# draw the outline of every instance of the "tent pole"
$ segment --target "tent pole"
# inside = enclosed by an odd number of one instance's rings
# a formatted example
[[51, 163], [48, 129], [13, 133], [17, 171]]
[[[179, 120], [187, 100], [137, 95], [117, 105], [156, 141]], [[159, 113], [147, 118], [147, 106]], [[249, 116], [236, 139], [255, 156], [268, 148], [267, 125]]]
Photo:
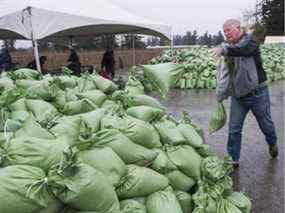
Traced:
[[[174, 41], [173, 37], [173, 33], [171, 29], [171, 38], [170, 45], [171, 53], [173, 53]], [[173, 57], [173, 54], [172, 55]]]
[[39, 57], [38, 44], [37, 40], [33, 40], [32, 43], [33, 41], [34, 53], [35, 58], [37, 69], [40, 73], [41, 71], [41, 69]]
[[136, 62], [136, 57], [135, 53], [136, 55], [135, 50], [135, 34], [132, 34], [132, 42], [133, 56], [133, 66], [135, 66]]

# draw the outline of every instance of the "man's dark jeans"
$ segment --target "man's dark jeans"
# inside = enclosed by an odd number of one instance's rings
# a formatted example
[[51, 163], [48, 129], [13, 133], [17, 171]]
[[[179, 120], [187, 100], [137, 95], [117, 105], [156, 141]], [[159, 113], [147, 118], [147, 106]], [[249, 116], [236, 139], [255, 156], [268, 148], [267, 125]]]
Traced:
[[230, 115], [229, 128], [228, 147], [227, 147], [229, 155], [231, 156], [234, 161], [238, 161], [240, 157], [241, 144], [242, 134], [242, 130], [245, 118], [250, 109], [251, 110], [257, 121], [261, 130], [265, 136], [266, 141], [268, 145], [273, 145], [277, 143], [277, 138], [275, 129], [274, 124], [271, 117], [270, 102], [268, 87], [267, 86], [260, 88], [252, 94], [241, 98], [231, 97], [231, 104]]

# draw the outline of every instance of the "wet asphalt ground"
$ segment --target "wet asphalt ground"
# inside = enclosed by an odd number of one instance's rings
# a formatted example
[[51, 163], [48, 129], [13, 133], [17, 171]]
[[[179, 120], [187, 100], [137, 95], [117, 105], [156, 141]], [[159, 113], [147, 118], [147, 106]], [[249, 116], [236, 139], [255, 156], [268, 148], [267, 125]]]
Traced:
[[[240, 162], [240, 166], [232, 175], [234, 182], [236, 191], [243, 191], [251, 197], [253, 204], [253, 213], [284, 213], [284, 149], [284, 134], [285, 106], [284, 102], [285, 92], [285, 81], [280, 81], [269, 84], [272, 116], [278, 136], [279, 150], [279, 154], [278, 159], [271, 159], [268, 152], [268, 148], [264, 136], [259, 128], [257, 122], [251, 112], [247, 115], [243, 130], [242, 146]], [[221, 158], [227, 154], [226, 149], [228, 126], [211, 135], [208, 134], [208, 126], [211, 114], [216, 105], [215, 90], [177, 90], [175, 89], [171, 91], [168, 101], [162, 101], [163, 105], [167, 107], [168, 111], [177, 118], [180, 118], [181, 112], [184, 110], [188, 111], [192, 120], [204, 129], [205, 135], [206, 143], [211, 145], [212, 148]], [[225, 105], [228, 114], [230, 102], [226, 100]]]

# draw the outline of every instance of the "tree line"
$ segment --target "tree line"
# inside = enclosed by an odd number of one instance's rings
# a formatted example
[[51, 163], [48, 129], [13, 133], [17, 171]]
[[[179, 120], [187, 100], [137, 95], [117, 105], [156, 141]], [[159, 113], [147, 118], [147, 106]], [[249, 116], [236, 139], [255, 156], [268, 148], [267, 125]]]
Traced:
[[[115, 49], [119, 48], [124, 49], [132, 49], [134, 45], [135, 49], [144, 49], [148, 46], [160, 46], [169, 45], [170, 43], [164, 39], [157, 37], [149, 36], [145, 39], [143, 36], [137, 35], [126, 34], [117, 36], [115, 35], [105, 35], [94, 37], [79, 37], [54, 39], [50, 40], [43, 40], [39, 41], [39, 50], [42, 51], [49, 49], [49, 50], [62, 51], [67, 50], [70, 45], [74, 45], [76, 47], [80, 49], [89, 50], [93, 50], [104, 49], [109, 46]], [[200, 36], [198, 35], [196, 30], [192, 31], [187, 31], [185, 35], [178, 34], [174, 35], [173, 40], [173, 45], [205, 45], [210, 46], [217, 45], [224, 41], [223, 34], [219, 31], [217, 35], [212, 35], [207, 32]], [[9, 40], [4, 41], [2, 46], [11, 50], [15, 50], [15, 40]]]

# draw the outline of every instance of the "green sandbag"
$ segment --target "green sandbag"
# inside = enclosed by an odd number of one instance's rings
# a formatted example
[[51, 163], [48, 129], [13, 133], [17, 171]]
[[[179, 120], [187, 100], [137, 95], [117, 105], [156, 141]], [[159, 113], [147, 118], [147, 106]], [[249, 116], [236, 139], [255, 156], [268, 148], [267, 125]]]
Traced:
[[182, 119], [180, 123], [187, 124], [191, 125], [196, 131], [199, 134], [203, 141], [204, 141], [204, 133], [203, 129], [192, 121], [192, 119], [190, 119], [189, 113], [187, 111], [183, 111], [182, 114]]
[[206, 212], [205, 208], [204, 208], [200, 206], [196, 207], [192, 212], [193, 213], [209, 213], [207, 212]]
[[179, 83], [177, 82], [178, 83], [180, 88], [182, 89], [186, 88], [186, 80], [187, 79], [183, 78], [179, 80]]
[[185, 71], [182, 65], [180, 65], [172, 63], [161, 63], [163, 64], [149, 65], [143, 65], [142, 67], [144, 71], [144, 75], [147, 80], [151, 83], [154, 89], [158, 91], [161, 96], [165, 99], [170, 89], [171, 88], [175, 86], [177, 81], [181, 78]]
[[67, 102], [66, 96], [66, 92], [62, 90], [58, 90], [57, 93], [52, 102], [53, 105], [60, 111], [62, 110]]
[[0, 132], [0, 147], [3, 147], [5, 143], [9, 141], [13, 136], [13, 133], [11, 132]]
[[29, 117], [29, 113], [26, 111], [12, 111], [9, 116], [10, 118], [10, 119], [21, 122], [22, 123]]
[[147, 106], [154, 107], [162, 109], [164, 109], [162, 105], [157, 100], [150, 96], [142, 94], [143, 95], [127, 95], [123, 96], [123, 102], [125, 107], [127, 108], [135, 106]]
[[161, 147], [162, 146], [159, 135], [155, 128], [150, 124], [142, 120], [137, 119], [130, 116], [127, 116], [122, 119], [120, 123], [121, 123], [119, 130], [126, 136], [130, 139], [135, 143], [143, 146], [150, 149], [155, 148]]
[[78, 211], [68, 206], [65, 206], [67, 207], [63, 207], [65, 208], [60, 211], [55, 213], [80, 213]]
[[131, 199], [126, 199], [128, 200], [124, 200], [120, 202], [121, 213], [147, 213], [146, 210], [146, 209], [145, 205], [144, 205], [140, 203], [135, 200]]
[[203, 139], [202, 138], [197, 132], [194, 127], [191, 124], [181, 123], [177, 126], [178, 131], [183, 135], [186, 140], [186, 144], [192, 146], [193, 148], [197, 148], [201, 147], [203, 143]]
[[9, 105], [8, 108], [12, 111], [27, 111], [26, 105], [25, 102], [26, 99], [24, 98], [22, 98], [18, 100]]
[[55, 136], [47, 130], [41, 127], [42, 126], [38, 123], [36, 121], [32, 115], [30, 115], [25, 121], [20, 129], [15, 132], [15, 137], [24, 137], [24, 136], [28, 137], [32, 137], [46, 139], [55, 139]]
[[106, 99], [102, 104], [101, 108], [109, 108], [111, 106], [116, 105], [116, 101], [112, 100]]
[[31, 86], [28, 88], [27, 89], [27, 93], [26, 97], [28, 98], [35, 99], [42, 99], [46, 101], [50, 101], [54, 99], [57, 94], [58, 88], [56, 85], [51, 83], [46, 80], [42, 80], [36, 85]]
[[1, 108], [6, 107], [20, 99], [24, 96], [25, 96], [25, 91], [22, 89], [18, 88], [14, 87], [16, 88], [7, 88], [1, 93], [0, 100], [0, 106]]
[[4, 132], [5, 124], [7, 119], [9, 119], [9, 115], [10, 113], [7, 108], [1, 108], [0, 119], [0, 131], [3, 132]]
[[9, 144], [7, 144], [3, 147], [5, 152], [5, 156], [3, 155], [4, 160], [3, 165], [26, 165], [35, 166], [47, 171], [53, 166], [64, 162], [68, 153], [72, 154], [68, 144], [64, 139], [60, 138], [53, 140], [49, 140], [37, 138], [27, 137], [16, 138], [11, 140]]
[[194, 209], [193, 212], [198, 213], [217, 213], [217, 200], [212, 198], [210, 193], [206, 192], [204, 192], [200, 187], [197, 192], [192, 196], [192, 199], [197, 207], [197, 208]]
[[190, 146], [186, 145], [182, 145], [180, 146], [170, 147], [166, 147], [166, 151], [169, 158], [183, 173], [192, 178], [196, 180], [200, 179], [201, 173], [201, 167], [202, 159], [200, 155]]
[[59, 116], [59, 114], [56, 108], [51, 104], [45, 101], [41, 100], [36, 100], [29, 99], [25, 100], [25, 102], [26, 106], [29, 112], [30, 110], [34, 116], [39, 123], [44, 127], [46, 127], [53, 123], [57, 116]]
[[121, 90], [116, 90], [116, 91], [112, 93], [109, 97], [111, 100], [116, 101], [123, 101], [123, 98], [126, 97], [127, 93], [125, 91]]
[[130, 75], [127, 82], [124, 90], [129, 94], [144, 94], [144, 87], [139, 80], [134, 77], [135, 76]]
[[149, 164], [156, 158], [157, 154], [156, 152], [134, 143], [120, 132], [118, 130], [114, 129], [105, 129], [96, 133], [97, 138], [94, 145], [96, 146], [100, 145], [101, 146], [106, 146], [112, 148], [115, 153], [127, 164], [134, 164], [143, 166]]
[[216, 181], [220, 180], [231, 173], [232, 171], [232, 166], [227, 163], [228, 162], [220, 159], [216, 156], [211, 156], [213, 157], [208, 157], [203, 159], [202, 161], [201, 170], [204, 178], [214, 181]]
[[175, 170], [177, 170], [177, 167], [171, 162], [166, 154], [163, 150], [159, 149], [152, 149], [155, 150], [158, 154], [158, 155], [155, 159], [151, 165], [151, 168], [156, 171], [162, 174], [166, 174]]
[[82, 100], [67, 102], [64, 107], [63, 112], [66, 115], [75, 115], [77, 114], [89, 112], [94, 110], [98, 108], [96, 105], [87, 99], [82, 99]]
[[136, 197], [131, 199], [134, 200], [144, 205], [145, 205], [146, 201], [146, 198], [148, 197]]
[[223, 103], [218, 103], [218, 104], [216, 108], [212, 114], [209, 126], [209, 133], [212, 134], [212, 133], [217, 131], [223, 127], [226, 123], [227, 119], [227, 116]]
[[235, 192], [226, 198], [226, 199], [236, 206], [237, 207], [243, 212], [241, 213], [249, 213], [251, 212], [252, 206], [251, 200], [242, 193], [236, 192]]
[[154, 124], [155, 127], [159, 133], [161, 138], [162, 143], [165, 144], [175, 145], [184, 144], [186, 143], [186, 138], [181, 134], [176, 125], [176, 124], [168, 120], [161, 120], [163, 121], [159, 121]]
[[134, 165], [128, 165], [128, 171], [126, 176], [122, 178], [120, 183], [118, 187], [116, 188], [116, 192], [119, 198], [123, 199], [124, 198], [131, 198], [136, 197], [147, 196], [157, 191], [162, 190], [168, 186], [168, 182], [167, 178], [151, 169], [145, 167], [141, 167]]
[[4, 133], [5, 131], [8, 132], [14, 132], [21, 128], [22, 124], [20, 121], [10, 119], [6, 119], [3, 129]]
[[88, 75], [85, 75], [81, 76], [82, 77], [76, 79], [77, 83], [77, 88], [76, 86], [77, 91], [81, 93], [82, 92], [88, 91], [96, 89], [96, 86], [91, 78], [90, 79]]
[[79, 92], [75, 89], [73, 89], [67, 88], [65, 91], [66, 102], [76, 101], [79, 100], [77, 96], [76, 97], [76, 93]]
[[217, 155], [216, 154], [212, 148], [209, 144], [202, 144], [202, 146], [200, 147], [195, 149], [199, 155], [203, 157], [204, 158], [209, 157]]
[[201, 206], [206, 209], [207, 209], [207, 212], [216, 213], [217, 211], [217, 207], [218, 199], [222, 197], [227, 197], [233, 193], [233, 182], [229, 175], [216, 182], [206, 180], [200, 181], [198, 183], [198, 189], [192, 197], [194, 202], [195, 202], [196, 206]]
[[96, 105], [99, 107], [101, 107], [103, 103], [107, 98], [107, 97], [104, 93], [99, 90], [89, 90], [91, 91], [87, 91], [82, 93], [78, 93], [76, 94], [79, 99], [81, 99], [85, 98], [91, 101]]
[[46, 176], [44, 171], [39, 168], [34, 167], [26, 165], [19, 165], [15, 166], [10, 166], [0, 169], [0, 213], [24, 213], [39, 212], [41, 208], [46, 208], [52, 200], [52, 196], [48, 192], [47, 186], [48, 184]]
[[181, 191], [176, 191], [174, 192], [176, 196], [177, 200], [178, 198], [178, 202], [179, 202], [182, 209], [183, 213], [191, 213], [192, 211], [192, 200], [191, 195], [185, 192]]
[[77, 84], [76, 80], [73, 78], [69, 76], [62, 75], [60, 76], [55, 77], [58, 79], [60, 83], [63, 87], [64, 89], [67, 88], [75, 88]]
[[170, 188], [163, 191], [158, 191], [150, 195], [147, 199], [146, 205], [148, 213], [183, 213], [182, 209], [172, 189]]
[[196, 183], [194, 179], [185, 175], [185, 174], [178, 170], [176, 170], [166, 174], [165, 175], [168, 179], [173, 189], [188, 192]]
[[100, 125], [100, 129], [118, 129], [118, 131], [121, 127], [122, 121], [122, 119], [116, 115], [106, 114], [101, 120]]
[[222, 213], [241, 213], [243, 212], [239, 210], [236, 206], [226, 199], [221, 198], [218, 202], [217, 205], [217, 212]]
[[59, 213], [59, 211], [60, 211], [64, 208], [64, 204], [56, 198], [53, 199], [55, 200], [53, 200], [48, 204], [47, 208], [41, 209], [40, 211], [32, 212], [35, 213]]
[[105, 111], [102, 109], [97, 109], [90, 112], [79, 114], [75, 116], [81, 118], [82, 122], [86, 125], [86, 128], [90, 130], [91, 133], [93, 133], [97, 132], [100, 128], [101, 119], [105, 116]]
[[147, 106], [134, 106], [136, 107], [131, 107], [127, 109], [126, 113], [129, 115], [141, 120], [148, 122], [152, 122], [152, 121], [160, 119], [164, 114], [165, 116], [165, 111], [161, 109], [153, 107]]
[[117, 85], [113, 83], [113, 82], [109, 80], [104, 78], [97, 74], [92, 74], [94, 75], [90, 75], [90, 76], [93, 80], [97, 88], [103, 92], [103, 93], [110, 94], [117, 90], [118, 89]]
[[104, 101], [101, 107], [101, 108], [106, 110], [109, 114], [114, 114], [121, 113], [123, 109], [123, 107], [121, 103], [119, 102], [114, 101], [112, 100], [108, 100], [108, 99]]
[[226, 176], [217, 182], [216, 182], [214, 186], [210, 184], [209, 184], [213, 190], [213, 192], [214, 190], [216, 194], [218, 192], [224, 197], [226, 197], [232, 194], [233, 192], [233, 182], [232, 178], [228, 175], [229, 176]]
[[40, 85], [41, 83], [41, 81], [35, 80], [24, 79], [22, 80], [17, 80], [15, 81], [15, 85], [20, 88], [27, 89], [31, 87]]
[[120, 179], [127, 173], [127, 168], [125, 164], [119, 157], [111, 148], [107, 147], [96, 147], [94, 148], [89, 150], [83, 151], [80, 152], [79, 155], [83, 162], [102, 172], [108, 179], [112, 185], [116, 187], [119, 183]]
[[58, 121], [58, 124], [51, 128], [50, 130], [54, 136], [55, 135], [57, 137], [65, 137], [67, 138], [69, 143], [72, 147], [74, 145], [78, 142], [79, 134], [80, 136], [81, 123], [82, 121], [80, 117], [72, 116], [63, 116], [65, 117], [61, 117]]
[[35, 70], [27, 68], [23, 68], [13, 71], [12, 75], [14, 79], [33, 79], [37, 80], [41, 77], [41, 73]]
[[204, 132], [203, 128], [196, 124], [192, 122], [191, 123], [191, 124], [195, 129], [199, 135], [200, 135], [203, 140], [204, 140]]
[[55, 212], [58, 213], [99, 213], [96, 211], [79, 211], [74, 209], [67, 206], [66, 208], [59, 212]]
[[126, 136], [135, 143], [151, 149], [152, 148], [161, 147], [162, 145], [160, 141], [159, 135], [152, 125], [144, 121], [134, 118], [131, 116], [126, 116], [122, 118], [121, 118], [117, 116], [106, 115], [101, 121], [101, 129], [116, 129], [123, 133]]
[[65, 203], [72, 207], [81, 211], [94, 211], [97, 213], [116, 213], [120, 212], [119, 202], [117, 196], [113, 187], [102, 173], [88, 165], [82, 163], [75, 168], [73, 172], [69, 173], [65, 173], [65, 175], [59, 175], [55, 178], [55, 182], [64, 189], [61, 193], [56, 196]]
[[10, 78], [6, 77], [2, 77], [1, 79], [0, 77], [0, 91], [6, 89], [6, 88], [10, 88], [14, 87], [14, 83], [13, 82]]

